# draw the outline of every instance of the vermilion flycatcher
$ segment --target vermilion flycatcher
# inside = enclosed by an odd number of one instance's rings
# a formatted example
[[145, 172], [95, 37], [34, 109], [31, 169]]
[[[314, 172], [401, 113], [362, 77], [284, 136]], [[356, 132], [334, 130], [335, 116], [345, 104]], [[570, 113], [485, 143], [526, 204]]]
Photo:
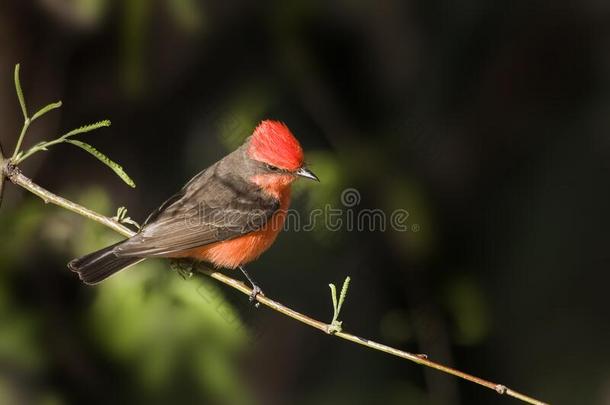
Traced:
[[189, 258], [210, 263], [215, 266], [232, 269], [239, 268], [253, 285], [252, 300], [261, 290], [252, 281], [242, 266], [255, 259], [272, 245], [283, 225], [290, 199], [291, 184], [298, 176], [320, 181], [304, 164], [302, 148], [291, 132], [283, 123], [268, 120], [260, 123], [243, 145], [194, 177], [183, 188], [150, 214], [141, 230], [130, 238], [72, 261], [67, 265], [87, 284], [96, 284], [117, 272], [142, 260], [153, 257], [174, 258]]

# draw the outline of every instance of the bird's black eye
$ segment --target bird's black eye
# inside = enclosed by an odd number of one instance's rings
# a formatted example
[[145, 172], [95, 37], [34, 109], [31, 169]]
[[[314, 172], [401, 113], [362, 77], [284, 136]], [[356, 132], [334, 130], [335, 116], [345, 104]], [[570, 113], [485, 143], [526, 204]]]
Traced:
[[277, 172], [281, 170], [277, 167], [269, 164], [266, 164], [265, 166], [267, 170], [273, 172]]

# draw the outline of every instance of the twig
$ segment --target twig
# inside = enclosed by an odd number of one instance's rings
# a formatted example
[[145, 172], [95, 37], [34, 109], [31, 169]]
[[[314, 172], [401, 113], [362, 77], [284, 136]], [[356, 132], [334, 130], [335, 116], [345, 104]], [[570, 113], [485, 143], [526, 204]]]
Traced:
[[[499, 394], [511, 396], [527, 403], [538, 405], [548, 405], [543, 402], [530, 397], [508, 388], [504, 385], [491, 382], [443, 365], [427, 359], [427, 356], [415, 354], [396, 349], [380, 343], [344, 332], [333, 332], [330, 324], [327, 324], [309, 317], [285, 306], [265, 296], [258, 296], [255, 298], [265, 306], [330, 335], [338, 337], [372, 349], [396, 356], [439, 371], [456, 376], [493, 390]], [[201, 268], [197, 270], [225, 284], [238, 290], [247, 295], [251, 295], [251, 289], [241, 282], [231, 278], [221, 273]]]
[[[407, 352], [344, 332], [334, 332], [331, 325], [311, 318], [265, 296], [258, 294], [256, 298], [258, 302], [278, 312], [330, 335], [379, 351], [411, 361], [463, 379], [493, 390], [499, 394], [513, 397], [529, 404], [546, 405], [545, 403], [515, 391], [503, 385], [491, 382], [443, 365], [430, 360], [424, 355], [419, 355]], [[127, 237], [134, 236], [134, 232], [116, 221], [52, 193], [36, 184], [30, 179], [22, 174], [19, 169], [10, 164], [2, 166], [5, 174], [13, 183], [20, 186], [41, 198], [46, 203], [52, 203], [104, 225]], [[246, 295], [250, 295], [253, 291], [242, 282], [215, 271], [198, 266], [198, 271], [241, 292]]]
[[9, 162], [4, 167], [4, 171], [7, 178], [13, 183], [29, 191], [42, 199], [46, 203], [51, 203], [61, 207], [102, 224], [127, 237], [133, 236], [135, 233], [128, 228], [110, 218], [104, 216], [71, 201], [52, 193], [36, 184], [30, 179], [21, 173], [19, 169]]

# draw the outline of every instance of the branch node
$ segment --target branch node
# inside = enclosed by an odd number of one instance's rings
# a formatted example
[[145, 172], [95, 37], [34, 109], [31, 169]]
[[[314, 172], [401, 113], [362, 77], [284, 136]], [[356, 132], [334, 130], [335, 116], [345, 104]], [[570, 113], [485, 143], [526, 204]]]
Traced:
[[20, 173], [20, 171], [18, 167], [13, 163], [12, 159], [7, 159], [4, 165], [3, 171], [7, 178], [12, 181], [13, 177], [18, 174]]
[[506, 386], [499, 384], [497, 385], [496, 385], [495, 389], [498, 394], [503, 395], [507, 392], [508, 388]]
[[334, 335], [342, 330], [341, 328], [341, 324], [339, 321], [339, 324], [334, 323], [332, 324], [327, 324], [325, 329], [325, 333], [326, 333], [329, 335]]

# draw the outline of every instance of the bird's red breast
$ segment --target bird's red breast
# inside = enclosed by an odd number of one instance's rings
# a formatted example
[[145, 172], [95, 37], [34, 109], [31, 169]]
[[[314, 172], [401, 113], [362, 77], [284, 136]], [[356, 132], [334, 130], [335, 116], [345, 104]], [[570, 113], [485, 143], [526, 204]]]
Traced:
[[280, 201], [279, 208], [266, 225], [260, 230], [232, 239], [218, 242], [182, 252], [175, 257], [187, 257], [208, 262], [215, 266], [233, 269], [256, 259], [272, 245], [283, 227], [289, 206], [291, 193], [290, 184], [292, 180], [289, 176], [275, 175], [258, 175], [251, 180]]

